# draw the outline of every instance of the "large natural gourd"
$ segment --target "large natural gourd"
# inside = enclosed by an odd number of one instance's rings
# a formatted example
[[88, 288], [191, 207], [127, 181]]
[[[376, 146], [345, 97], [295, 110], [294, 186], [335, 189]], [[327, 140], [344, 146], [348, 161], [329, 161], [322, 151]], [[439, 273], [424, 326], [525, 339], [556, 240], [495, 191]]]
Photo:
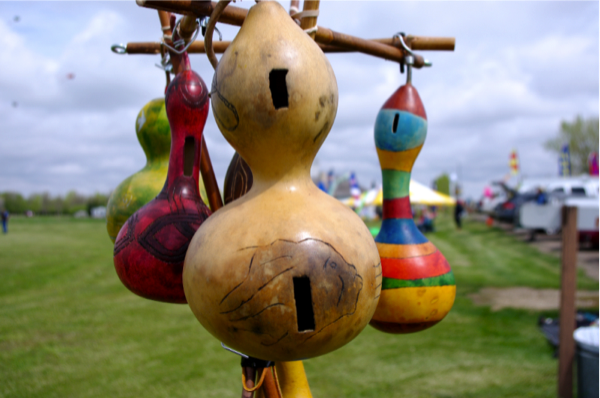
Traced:
[[120, 183], [110, 196], [107, 206], [107, 230], [110, 238], [114, 243], [120, 230], [130, 216], [155, 197], [161, 190], [167, 175], [171, 137], [169, 123], [166, 115], [164, 99], [160, 98], [151, 101], [144, 106], [139, 113], [136, 120], [136, 131], [138, 140], [144, 151], [147, 161], [145, 167]]
[[453, 305], [456, 289], [454, 277], [449, 265], [443, 255], [418, 229], [414, 223], [410, 204], [409, 187], [412, 167], [425, 141], [427, 130], [427, 119], [423, 105], [417, 91], [411, 84], [407, 83], [396, 91], [384, 104], [377, 117], [375, 127], [375, 142], [383, 176], [383, 220], [380, 232], [375, 240], [381, 257], [383, 276], [381, 295], [377, 309], [370, 324], [381, 331], [392, 333], [407, 333], [419, 331], [435, 325], [447, 315]]
[[166, 110], [172, 133], [172, 140], [168, 174], [162, 190], [158, 196], [131, 216], [118, 234], [114, 250], [114, 264], [119, 277], [126, 287], [140, 296], [155, 300], [176, 303], [186, 303], [182, 282], [183, 261], [191, 239], [198, 228], [211, 213], [200, 197], [199, 184], [200, 159], [203, 129], [206, 121], [208, 110], [208, 91], [204, 82], [190, 67], [187, 54], [182, 54], [182, 69], [168, 87], [166, 94]]
[[334, 73], [327, 59], [319, 48], [289, 17], [286, 11], [276, 2], [261, 2], [251, 8], [243, 25], [219, 63], [213, 81], [211, 96], [214, 116], [223, 135], [251, 167], [254, 183], [247, 194], [225, 206], [203, 223], [192, 240], [185, 261], [183, 280], [187, 300], [196, 317], [208, 331], [227, 345], [257, 358], [280, 361], [289, 361], [321, 355], [343, 346], [359, 334], [372, 317], [379, 297], [381, 278], [379, 258], [375, 244], [363, 222], [349, 209], [317, 188], [310, 179], [310, 167], [315, 156], [330, 130], [337, 112], [338, 94]]

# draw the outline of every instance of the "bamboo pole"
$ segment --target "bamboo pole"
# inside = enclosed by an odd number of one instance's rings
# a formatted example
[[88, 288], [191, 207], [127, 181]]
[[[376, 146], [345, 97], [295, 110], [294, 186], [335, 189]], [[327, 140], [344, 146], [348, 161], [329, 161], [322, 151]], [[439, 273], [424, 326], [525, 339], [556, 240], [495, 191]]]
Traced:
[[[401, 63], [405, 55], [405, 51], [388, 43], [393, 39], [381, 39], [382, 42], [364, 39], [341, 33], [319, 26], [314, 38], [318, 43], [343, 48], [337, 52], [356, 51]], [[149, 8], [159, 9], [186, 14], [191, 12], [198, 16], [207, 16], [211, 14], [217, 3], [186, 0], [177, 0], [173, 1], [163, 0], [137, 0], [138, 5]], [[434, 50], [438, 49], [446, 51], [454, 48], [454, 38], [430, 38], [426, 40], [420, 40], [413, 36], [411, 47], [415, 51], [421, 47], [428, 50]], [[227, 6], [220, 16], [218, 21], [232, 25], [241, 26], [247, 14], [247, 10], [233, 6]], [[420, 56], [416, 56], [414, 68], [423, 66], [425, 60]]]
[[573, 336], [575, 326], [576, 306], [575, 302], [576, 298], [576, 268], [578, 241], [577, 220], [577, 207], [564, 206], [562, 209], [562, 257], [561, 280], [560, 315], [559, 342], [558, 398], [572, 398], [573, 394], [573, 363], [575, 348], [575, 344]]
[[[126, 44], [126, 54], [145, 54], [150, 55], [159, 54], [161, 50], [161, 43], [157, 42], [135, 42]], [[187, 50], [188, 53], [205, 53], [205, 46], [203, 41], [194, 41]], [[217, 42], [213, 42], [213, 48], [215, 53], [221, 54], [227, 49], [231, 42], [229, 41], [221, 41]]]
[[196, 20], [197, 19], [195, 15], [186, 14], [182, 18], [179, 25], [179, 35], [187, 44], [191, 39], [195, 32], [198, 27]]
[[[413, 50], [425, 50], [450, 51], [454, 51], [454, 38], [434, 38], [419, 36], [407, 36], [406, 41]], [[157, 42], [132, 42], [126, 44], [126, 54], [146, 54], [151, 55], [160, 53], [161, 43]], [[325, 53], [346, 53], [355, 52], [355, 50], [346, 48], [338, 47], [326, 44], [317, 43]], [[194, 41], [188, 49], [187, 53], [205, 53], [204, 41]], [[222, 54], [232, 42], [228, 41], [213, 42], [214, 53]], [[393, 45], [393, 39], [387, 39], [379, 38], [369, 40], [383, 44], [398, 46], [400, 45], [397, 39]]]
[[[313, 28], [317, 25], [317, 16], [307, 16], [301, 19], [300, 27], [304, 30], [309, 30]], [[303, 12], [316, 11], [318, 16], [318, 12], [320, 4], [320, 0], [305, 0], [303, 6]], [[313, 39], [315, 39], [316, 32], [308, 32], [309, 36]]]
[[214, 212], [223, 207], [223, 203], [217, 182], [210, 158], [205, 139], [203, 134], [202, 143], [200, 165], [200, 169], [208, 198], [210, 208]]

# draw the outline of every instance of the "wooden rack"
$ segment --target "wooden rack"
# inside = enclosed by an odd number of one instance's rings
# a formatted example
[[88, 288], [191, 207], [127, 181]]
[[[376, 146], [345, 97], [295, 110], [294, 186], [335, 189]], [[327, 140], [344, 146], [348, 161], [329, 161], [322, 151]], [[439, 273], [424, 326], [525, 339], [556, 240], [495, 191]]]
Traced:
[[[407, 52], [403, 49], [399, 40], [393, 38], [368, 40], [335, 31], [318, 25], [314, 39], [326, 53], [353, 52], [358, 52], [397, 62], [403, 62]], [[143, 7], [159, 10], [200, 17], [210, 16], [214, 10], [216, 2], [184, 0], [137, 0], [137, 4]], [[436, 37], [406, 36], [405, 42], [413, 50], [453, 51], [455, 47], [455, 39], [450, 37]], [[241, 26], [244, 21], [248, 11], [242, 8], [229, 5], [220, 15], [219, 22], [237, 26]], [[126, 52], [130, 54], [156, 54], [160, 52], [160, 43], [127, 43]], [[201, 53], [205, 51], [202, 42], [194, 42], [187, 51], [191, 53]], [[224, 52], [230, 42], [214, 42], [214, 52], [219, 53]], [[416, 55], [413, 67], [418, 68], [425, 66], [425, 61], [422, 56]]]

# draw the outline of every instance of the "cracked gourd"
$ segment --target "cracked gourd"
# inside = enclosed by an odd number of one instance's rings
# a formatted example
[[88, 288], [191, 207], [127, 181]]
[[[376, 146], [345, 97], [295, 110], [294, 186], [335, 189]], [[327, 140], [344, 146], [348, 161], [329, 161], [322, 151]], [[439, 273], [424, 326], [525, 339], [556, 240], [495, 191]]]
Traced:
[[343, 346], [357, 336], [370, 320], [377, 305], [381, 282], [381, 268], [376, 246], [366, 226], [354, 212], [316, 187], [310, 177], [310, 168], [316, 154], [331, 129], [337, 111], [338, 91], [334, 73], [326, 57], [315, 43], [291, 19], [285, 10], [276, 2], [261, 2], [251, 8], [243, 25], [218, 65], [212, 85], [211, 98], [214, 116], [223, 135], [250, 166], [253, 176], [253, 186], [247, 194], [223, 207], [203, 223], [190, 243], [184, 265], [183, 280], [186, 297], [194, 314], [207, 330], [226, 345], [257, 358], [279, 361], [290, 361], [322, 355]]

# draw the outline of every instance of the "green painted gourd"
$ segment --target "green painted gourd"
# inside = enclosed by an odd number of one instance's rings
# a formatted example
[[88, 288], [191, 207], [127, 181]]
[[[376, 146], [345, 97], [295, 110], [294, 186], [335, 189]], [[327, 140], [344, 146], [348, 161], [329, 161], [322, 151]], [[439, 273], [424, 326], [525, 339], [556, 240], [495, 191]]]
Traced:
[[170, 128], [165, 109], [165, 98], [159, 98], [151, 101], [145, 105], [139, 113], [136, 120], [136, 133], [147, 159], [147, 163], [141, 170], [127, 178], [116, 187], [109, 199], [107, 207], [107, 230], [110, 238], [114, 243], [121, 228], [132, 214], [156, 197], [165, 184], [168, 168], [171, 140]]

